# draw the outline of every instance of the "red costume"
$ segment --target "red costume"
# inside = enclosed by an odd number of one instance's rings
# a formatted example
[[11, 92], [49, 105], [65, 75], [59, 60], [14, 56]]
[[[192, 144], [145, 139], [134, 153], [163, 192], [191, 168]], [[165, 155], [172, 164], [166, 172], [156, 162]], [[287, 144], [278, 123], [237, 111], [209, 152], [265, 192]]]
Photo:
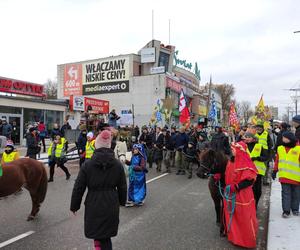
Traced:
[[[256, 210], [255, 201], [252, 189], [252, 183], [254, 183], [257, 174], [257, 170], [246, 151], [247, 147], [242, 141], [238, 143], [232, 144], [233, 150], [236, 150], [234, 162], [229, 161], [226, 168], [225, 177], [226, 186], [230, 184], [231, 190], [235, 191], [236, 196], [235, 205], [235, 209], [233, 213], [231, 223], [230, 220], [230, 212], [232, 208], [233, 201], [224, 199], [224, 211], [228, 240], [232, 242], [233, 244], [247, 248], [256, 248], [256, 239], [258, 224], [256, 216]], [[250, 183], [245, 187], [244, 183]]]

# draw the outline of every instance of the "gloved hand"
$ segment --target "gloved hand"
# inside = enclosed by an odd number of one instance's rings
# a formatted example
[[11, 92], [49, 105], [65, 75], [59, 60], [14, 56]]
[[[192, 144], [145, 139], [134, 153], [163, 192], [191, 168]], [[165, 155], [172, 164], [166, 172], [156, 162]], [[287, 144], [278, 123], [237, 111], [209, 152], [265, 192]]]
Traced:
[[275, 180], [276, 178], [277, 173], [278, 172], [274, 171], [272, 173], [272, 179]]
[[234, 193], [238, 191], [237, 186], [236, 184], [230, 184], [230, 193]]
[[221, 178], [221, 174], [219, 173], [217, 173], [213, 175], [213, 178], [215, 182], [218, 182]]

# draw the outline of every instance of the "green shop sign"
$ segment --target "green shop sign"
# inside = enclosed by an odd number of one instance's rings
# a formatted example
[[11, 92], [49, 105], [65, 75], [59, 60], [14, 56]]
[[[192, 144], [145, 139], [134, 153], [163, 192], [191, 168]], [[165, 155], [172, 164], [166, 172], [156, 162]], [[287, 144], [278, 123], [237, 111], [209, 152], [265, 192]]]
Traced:
[[[178, 49], [177, 51], [175, 51], [174, 57], [175, 61], [175, 65], [178, 66], [178, 65], [188, 69], [191, 71], [192, 71], [193, 64], [189, 62], [188, 62], [185, 60], [181, 60], [177, 57], [178, 53]], [[199, 81], [200, 79], [201, 81], [200, 70], [198, 67], [197, 61], [195, 64], [193, 73], [195, 74]]]

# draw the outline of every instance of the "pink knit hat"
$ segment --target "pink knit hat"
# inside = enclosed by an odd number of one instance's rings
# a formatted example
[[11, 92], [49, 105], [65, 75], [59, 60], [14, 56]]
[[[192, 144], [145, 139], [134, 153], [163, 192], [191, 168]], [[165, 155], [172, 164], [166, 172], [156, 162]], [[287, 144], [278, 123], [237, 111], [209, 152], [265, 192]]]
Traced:
[[111, 148], [111, 143], [112, 139], [111, 132], [107, 130], [103, 130], [97, 137], [95, 141], [95, 147], [96, 149], [101, 148]]

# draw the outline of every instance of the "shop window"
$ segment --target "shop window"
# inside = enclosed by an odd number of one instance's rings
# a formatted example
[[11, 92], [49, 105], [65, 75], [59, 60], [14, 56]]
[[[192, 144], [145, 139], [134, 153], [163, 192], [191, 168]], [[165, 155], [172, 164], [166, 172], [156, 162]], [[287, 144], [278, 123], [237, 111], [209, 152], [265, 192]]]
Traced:
[[159, 65], [157, 66], [163, 66], [165, 67], [165, 71], [168, 71], [169, 61], [169, 59], [170, 55], [166, 53], [162, 52], [160, 52], [159, 59]]
[[22, 108], [13, 107], [7, 106], [0, 106], [0, 113], [4, 113], [15, 114], [22, 114]]

